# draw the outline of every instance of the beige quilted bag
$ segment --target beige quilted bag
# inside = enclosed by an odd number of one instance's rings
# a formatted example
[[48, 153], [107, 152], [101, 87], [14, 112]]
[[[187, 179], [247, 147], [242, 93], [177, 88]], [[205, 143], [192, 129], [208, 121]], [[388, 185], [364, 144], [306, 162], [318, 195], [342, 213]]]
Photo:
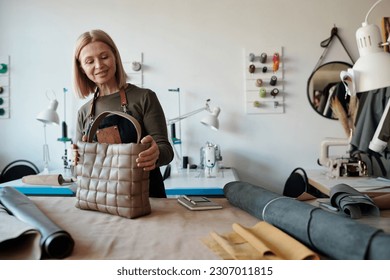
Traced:
[[[136, 218], [151, 213], [151, 208], [149, 198], [149, 172], [145, 171], [141, 168], [137, 167], [136, 159], [139, 153], [149, 147], [149, 144], [140, 144], [141, 128], [137, 120], [128, 114], [117, 111], [107, 111], [100, 114], [94, 121], [88, 134], [88, 138], [87, 142], [78, 141], [77, 145], [80, 158], [76, 168], [77, 180], [76, 207], [87, 210], [93, 210], [103, 212], [128, 218]], [[137, 143], [119, 144], [111, 144], [92, 142], [94, 136], [101, 121], [110, 114], [118, 115], [131, 121], [135, 126], [137, 133]]]

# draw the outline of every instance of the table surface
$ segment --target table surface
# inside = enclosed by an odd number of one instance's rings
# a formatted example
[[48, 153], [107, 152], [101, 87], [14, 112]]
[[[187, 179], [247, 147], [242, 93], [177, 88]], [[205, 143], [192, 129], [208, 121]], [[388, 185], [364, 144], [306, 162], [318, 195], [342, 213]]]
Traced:
[[327, 175], [327, 169], [314, 169], [312, 170], [306, 170], [308, 177], [309, 183], [319, 190], [325, 194], [329, 195], [330, 189], [336, 185], [341, 184], [346, 184], [356, 189], [361, 192], [390, 192], [390, 180], [382, 178], [372, 177], [335, 177], [331, 177]]
[[234, 181], [238, 181], [239, 179], [236, 172], [234, 168], [226, 168], [222, 169], [219, 169], [218, 173], [214, 176], [208, 176], [204, 169], [184, 169], [176, 171], [171, 173], [170, 177], [164, 180], [165, 189], [168, 196], [183, 195], [183, 194], [190, 195], [223, 195], [223, 187], [228, 183]]
[[224, 208], [216, 210], [192, 211], [184, 207], [172, 198], [150, 198], [152, 214], [134, 219], [128, 219], [117, 216], [95, 211], [81, 210], [75, 207], [76, 197], [31, 197], [31, 199], [45, 215], [69, 233], [75, 239], [75, 247], [73, 252], [67, 259], [87, 259], [91, 260], [104, 259], [122, 259], [129, 260], [133, 259], [146, 260], [174, 260], [221, 259], [204, 244], [202, 239], [210, 236], [211, 232], [223, 233], [231, 232], [233, 223], [238, 223], [250, 227], [255, 225], [260, 220], [246, 212], [232, 205], [224, 198], [213, 198], [212, 200]]
[[[152, 211], [150, 215], [133, 220], [94, 211], [81, 210], [75, 207], [75, 197], [31, 197], [34, 203], [51, 219], [71, 234], [76, 240], [75, 250], [69, 259], [218, 259], [218, 257], [202, 244], [201, 239], [208, 236], [213, 231], [220, 233], [231, 232], [232, 224], [237, 222], [245, 226], [252, 226], [260, 220], [233, 206], [224, 198], [213, 198], [224, 207], [220, 210], [198, 211], [191, 211], [182, 206], [174, 199], [163, 199], [151, 198]], [[390, 211], [381, 211], [381, 217], [365, 217], [357, 221], [382, 229], [390, 234]], [[185, 182], [189, 180], [179, 176]], [[315, 204], [319, 201], [311, 201]]]

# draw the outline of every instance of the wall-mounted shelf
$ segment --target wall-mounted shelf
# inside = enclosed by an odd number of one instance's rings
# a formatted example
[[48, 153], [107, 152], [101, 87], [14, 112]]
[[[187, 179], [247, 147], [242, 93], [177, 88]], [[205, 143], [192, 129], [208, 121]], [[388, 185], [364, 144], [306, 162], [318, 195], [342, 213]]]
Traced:
[[5, 119], [10, 118], [10, 57], [8, 56], [0, 56], [0, 119]]
[[[284, 93], [283, 47], [273, 49], [269, 48], [265, 49], [260, 48], [244, 50], [245, 70], [244, 68], [245, 78], [245, 105], [247, 114], [267, 114], [284, 113], [284, 105], [285, 100]], [[274, 60], [278, 60], [278, 67], [274, 68], [275, 63]], [[274, 80], [277, 83], [273, 84]], [[277, 54], [278, 56], [273, 56]]]

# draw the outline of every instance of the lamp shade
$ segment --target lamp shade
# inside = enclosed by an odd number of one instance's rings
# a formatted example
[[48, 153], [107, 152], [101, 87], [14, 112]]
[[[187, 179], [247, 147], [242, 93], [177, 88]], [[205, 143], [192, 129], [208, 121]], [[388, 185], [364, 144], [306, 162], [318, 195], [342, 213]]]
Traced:
[[220, 108], [219, 107], [215, 107], [212, 112], [213, 113], [209, 114], [201, 120], [201, 123], [212, 128], [214, 130], [218, 130], [219, 128], [219, 122], [218, 117], [220, 112]]
[[378, 26], [373, 24], [367, 24], [365, 21], [356, 33], [356, 38], [360, 57], [353, 66], [355, 81], [356, 92], [363, 92], [380, 88], [389, 87], [390, 85], [390, 54], [384, 51], [380, 44], [382, 43], [381, 38], [380, 30]]
[[36, 119], [44, 123], [45, 124], [59, 124], [59, 117], [56, 111], [56, 110], [58, 106], [58, 101], [55, 99], [54, 99], [50, 101], [48, 108], [42, 111], [38, 114]]

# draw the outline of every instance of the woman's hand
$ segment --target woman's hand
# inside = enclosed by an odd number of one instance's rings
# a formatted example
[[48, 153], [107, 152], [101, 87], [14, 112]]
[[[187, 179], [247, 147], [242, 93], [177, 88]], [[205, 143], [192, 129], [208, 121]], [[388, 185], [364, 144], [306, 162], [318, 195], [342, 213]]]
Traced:
[[139, 153], [138, 157], [136, 161], [138, 167], [142, 167], [144, 171], [150, 171], [156, 168], [156, 163], [159, 158], [160, 151], [156, 143], [153, 138], [149, 135], [148, 135], [141, 139], [141, 143], [146, 144], [146, 143], [150, 143], [152, 145], [148, 149], [140, 153]]
[[[78, 164], [79, 158], [78, 148], [77, 144], [72, 144], [71, 146], [72, 152], [72, 156], [71, 165], [76, 166]], [[87, 140], [86, 134], [82, 136], [82, 141], [86, 142]]]
[[[136, 161], [138, 167], [142, 167], [145, 171], [150, 171], [156, 168], [156, 163], [159, 157], [160, 152], [158, 147], [156, 143], [153, 138], [149, 135], [144, 137], [141, 141], [142, 144], [150, 143], [151, 147], [146, 150], [140, 153]], [[72, 165], [77, 166], [79, 159], [78, 147], [75, 143], [71, 145], [72, 151]]]

